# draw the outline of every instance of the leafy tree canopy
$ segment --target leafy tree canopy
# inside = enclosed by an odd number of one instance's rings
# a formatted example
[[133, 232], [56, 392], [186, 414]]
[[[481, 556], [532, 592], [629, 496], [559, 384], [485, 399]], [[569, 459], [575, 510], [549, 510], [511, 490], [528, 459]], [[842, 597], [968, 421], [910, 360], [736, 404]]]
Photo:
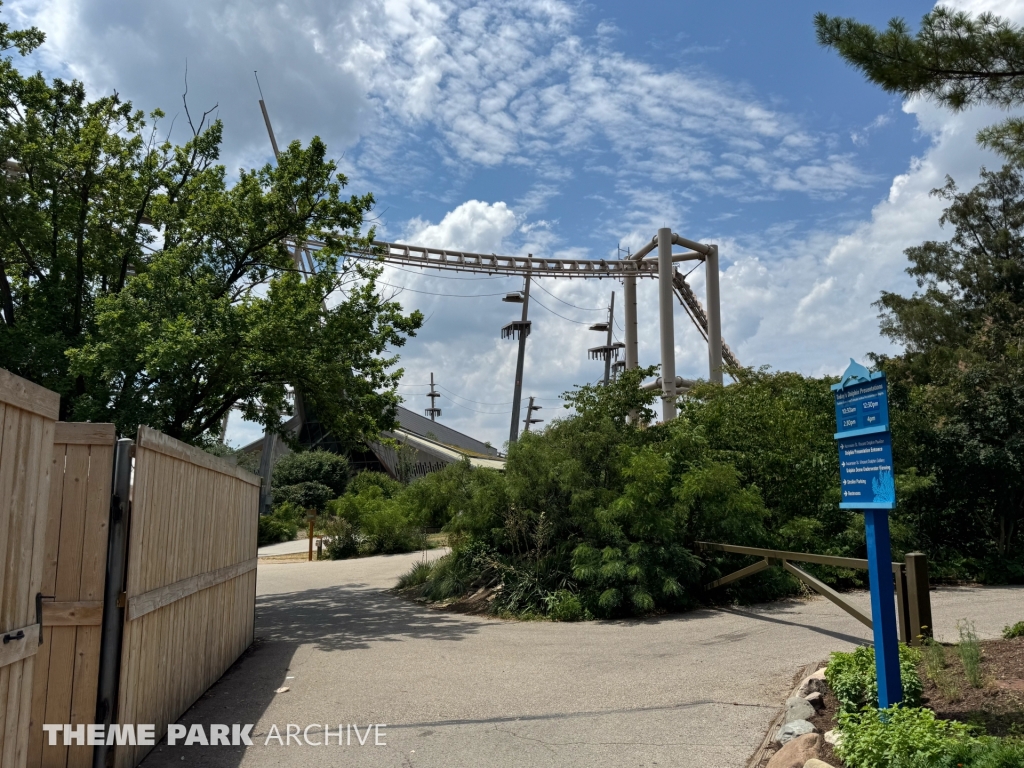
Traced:
[[983, 169], [981, 182], [968, 192], [959, 191], [952, 180], [934, 192], [949, 202], [941, 221], [955, 229], [947, 242], [929, 241], [905, 251], [912, 265], [907, 269], [922, 289], [909, 298], [884, 291], [880, 300], [883, 333], [905, 346], [906, 354], [894, 359], [878, 358], [890, 377], [908, 388], [906, 411], [919, 413], [912, 426], [922, 465], [932, 465], [940, 483], [932, 505], [946, 514], [945, 526], [955, 526], [962, 541], [991, 541], [998, 556], [1019, 555], [1020, 529], [1024, 519], [1024, 260], [1024, 169], [1012, 164], [995, 173]]
[[[371, 195], [343, 197], [346, 181], [319, 138], [286, 147], [277, 164], [240, 172], [232, 184], [219, 160], [222, 123], [184, 113], [192, 136], [181, 146], [159, 138], [161, 112], [145, 116], [115, 94], [90, 102], [81, 83], [21, 75], [9, 55], [0, 62], [0, 152], [9, 160], [0, 181], [0, 366], [60, 392], [62, 419], [115, 421], [123, 434], [143, 423], [195, 444], [210, 443], [227, 411], [237, 407], [245, 417], [277, 431], [291, 410], [290, 391], [296, 389], [343, 445], [393, 426], [399, 370], [394, 352], [423, 322], [418, 311], [405, 316], [397, 303], [383, 300], [376, 291], [377, 268], [344, 258], [353, 248], [368, 248], [374, 232], [362, 233], [364, 216], [374, 203]], [[0, 47], [25, 55], [43, 41], [39, 30], [13, 31], [0, 26]], [[306, 254], [311, 268], [301, 270], [296, 244], [309, 240], [323, 243]]]

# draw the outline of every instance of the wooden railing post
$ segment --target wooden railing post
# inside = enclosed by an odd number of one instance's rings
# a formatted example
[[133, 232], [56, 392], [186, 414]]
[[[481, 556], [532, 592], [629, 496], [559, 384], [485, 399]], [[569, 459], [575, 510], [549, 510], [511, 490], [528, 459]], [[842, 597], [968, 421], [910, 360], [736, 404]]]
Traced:
[[912, 644], [921, 645], [923, 637], [933, 637], [933, 632], [929, 585], [927, 558], [923, 553], [913, 552], [906, 555], [905, 562], [906, 566], [907, 598], [911, 639]]

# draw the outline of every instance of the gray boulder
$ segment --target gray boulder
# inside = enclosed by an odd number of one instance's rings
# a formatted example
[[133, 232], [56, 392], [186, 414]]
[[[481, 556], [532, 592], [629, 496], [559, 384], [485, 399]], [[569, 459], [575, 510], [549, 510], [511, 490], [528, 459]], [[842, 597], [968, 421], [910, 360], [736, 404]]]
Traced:
[[815, 711], [813, 705], [804, 698], [796, 697], [787, 699], [783, 722], [787, 723], [799, 720], [807, 720], [814, 715]]
[[777, 740], [782, 744], [786, 744], [793, 739], [808, 734], [815, 733], [815, 727], [809, 722], [805, 720], [794, 720], [794, 721], [786, 723], [781, 727]]

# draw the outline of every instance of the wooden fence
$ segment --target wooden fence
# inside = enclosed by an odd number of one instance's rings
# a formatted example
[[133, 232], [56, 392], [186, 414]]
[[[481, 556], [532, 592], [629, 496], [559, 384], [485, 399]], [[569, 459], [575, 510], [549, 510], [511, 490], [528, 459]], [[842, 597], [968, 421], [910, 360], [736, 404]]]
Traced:
[[61, 738], [56, 746], [47, 745], [42, 723], [86, 724], [95, 722], [98, 675], [112, 477], [115, 430], [114, 424], [68, 423], [57, 423], [54, 437], [49, 509], [46, 531], [42, 583], [43, 640], [36, 659], [28, 760], [28, 768], [90, 768], [94, 747], [82, 745], [64, 746]]
[[[126, 588], [127, 606], [120, 674], [118, 721], [122, 723], [151, 723], [157, 726], [157, 739], [231, 665], [252, 641], [255, 592], [259, 478], [218, 458], [145, 427], [138, 428]], [[151, 747], [120, 746], [115, 753], [116, 768], [134, 768]]]
[[0, 369], [0, 632], [4, 636], [0, 648], [0, 768], [24, 768], [27, 759], [34, 669], [40, 638], [36, 596], [40, 590], [43, 567], [45, 530], [50, 486], [51, 457], [55, 422], [58, 416], [59, 398], [57, 394]]

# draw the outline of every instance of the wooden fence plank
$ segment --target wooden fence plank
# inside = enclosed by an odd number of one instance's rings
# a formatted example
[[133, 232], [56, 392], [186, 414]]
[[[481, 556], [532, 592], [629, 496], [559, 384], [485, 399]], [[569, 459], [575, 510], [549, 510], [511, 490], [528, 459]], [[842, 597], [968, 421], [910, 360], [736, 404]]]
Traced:
[[55, 423], [59, 413], [59, 404], [60, 398], [58, 394], [27, 380], [10, 373], [4, 369], [0, 369], [0, 399], [16, 408], [41, 417]]
[[140, 426], [138, 434], [137, 445], [213, 471], [230, 476], [249, 484], [259, 486], [261, 482], [259, 476], [238, 467], [227, 460], [213, 455], [202, 450], [185, 444], [148, 427]]
[[44, 628], [55, 627], [100, 626], [103, 612], [103, 600], [82, 600], [84, 601], [43, 602], [43, 622]]
[[101, 446], [113, 446], [116, 440], [116, 428], [114, 424], [104, 423], [78, 422], [57, 422], [55, 426], [54, 439], [54, 444]]
[[257, 557], [246, 561], [223, 567], [214, 571], [199, 574], [131, 598], [128, 602], [128, 620], [135, 620], [163, 607], [201, 591], [238, 577], [256, 568]]

